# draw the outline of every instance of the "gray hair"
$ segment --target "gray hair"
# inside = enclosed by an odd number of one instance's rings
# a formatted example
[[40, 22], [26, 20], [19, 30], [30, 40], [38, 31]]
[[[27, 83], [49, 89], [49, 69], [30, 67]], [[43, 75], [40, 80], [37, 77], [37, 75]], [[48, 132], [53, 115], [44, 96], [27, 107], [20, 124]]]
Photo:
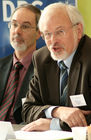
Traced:
[[39, 26], [40, 28], [40, 23], [42, 19], [43, 21], [42, 17], [46, 17], [44, 16], [49, 9], [51, 10], [51, 9], [55, 11], [57, 11], [55, 10], [59, 8], [61, 11], [61, 8], [65, 8], [69, 17], [70, 20], [73, 25], [76, 24], [81, 23], [83, 27], [83, 33], [84, 31], [84, 21], [82, 16], [78, 9], [77, 10], [76, 6], [72, 6], [72, 5], [59, 2], [57, 3], [55, 3], [51, 4], [44, 8], [44, 9], [41, 15], [39, 22]]

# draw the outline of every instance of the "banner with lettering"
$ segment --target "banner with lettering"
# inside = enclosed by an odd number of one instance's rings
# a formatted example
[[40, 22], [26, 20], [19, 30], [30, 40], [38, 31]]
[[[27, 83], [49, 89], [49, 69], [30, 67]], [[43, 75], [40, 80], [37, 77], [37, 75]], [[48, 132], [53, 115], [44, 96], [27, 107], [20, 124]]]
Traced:
[[[56, 2], [60, 2], [69, 3], [73, 5], [76, 5], [76, 0], [0, 0], [0, 58], [1, 58], [10, 54], [13, 53], [14, 50], [13, 49], [10, 44], [9, 38], [9, 34], [8, 23], [10, 21], [10, 17], [12, 13], [15, 9], [18, 6], [25, 3], [30, 3], [34, 5], [42, 10], [43, 10], [44, 7], [52, 3]], [[45, 42], [40, 38], [37, 42], [37, 48], [39, 48], [45, 45]]]

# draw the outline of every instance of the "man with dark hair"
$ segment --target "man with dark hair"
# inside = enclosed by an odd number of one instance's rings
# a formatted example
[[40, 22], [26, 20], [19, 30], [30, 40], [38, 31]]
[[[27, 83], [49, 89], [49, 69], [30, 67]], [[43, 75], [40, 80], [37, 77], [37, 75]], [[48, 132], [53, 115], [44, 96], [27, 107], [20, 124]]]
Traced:
[[[38, 27], [38, 23], [41, 13], [41, 11], [36, 7], [30, 4], [24, 4], [15, 9], [11, 17], [11, 20], [8, 26], [9, 26], [10, 32], [10, 42], [12, 46], [14, 49], [14, 53], [4, 58], [0, 59], [0, 121], [9, 121], [13, 123], [21, 123], [22, 121], [21, 115], [22, 105], [22, 98], [25, 98], [26, 94], [28, 90], [29, 82], [33, 74], [33, 66], [31, 60], [33, 52], [36, 50], [36, 40], [39, 39], [40, 35], [40, 33]], [[17, 73], [16, 71], [17, 68]]]

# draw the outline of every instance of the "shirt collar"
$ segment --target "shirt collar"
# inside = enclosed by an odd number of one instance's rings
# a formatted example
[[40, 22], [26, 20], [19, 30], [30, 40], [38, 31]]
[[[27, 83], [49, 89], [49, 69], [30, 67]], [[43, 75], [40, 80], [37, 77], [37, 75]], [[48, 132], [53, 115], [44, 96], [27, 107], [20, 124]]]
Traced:
[[23, 59], [19, 60], [18, 59], [15, 54], [14, 52], [13, 54], [13, 66], [16, 62], [20, 61], [18, 62], [21, 62], [25, 69], [27, 69], [32, 60], [32, 56], [33, 52], [29, 53], [29, 55], [25, 56]]
[[[69, 70], [73, 59], [74, 53], [75, 55], [76, 49], [68, 58], [64, 60], [64, 64], [66, 65]], [[60, 60], [57, 61], [58, 65], [59, 65]]]

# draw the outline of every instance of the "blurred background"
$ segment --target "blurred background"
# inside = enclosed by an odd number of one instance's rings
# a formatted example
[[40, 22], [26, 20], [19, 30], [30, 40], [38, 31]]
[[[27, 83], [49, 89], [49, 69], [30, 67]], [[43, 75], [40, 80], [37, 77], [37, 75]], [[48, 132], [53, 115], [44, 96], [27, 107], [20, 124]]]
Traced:
[[[7, 56], [12, 53], [13, 53], [13, 49], [10, 45], [9, 39], [9, 35], [8, 22], [10, 21], [10, 17], [12, 13], [15, 9], [18, 6], [25, 3], [30, 3], [34, 5], [42, 10], [43, 10], [44, 7], [52, 3], [58, 2], [62, 2], [70, 4], [77, 6], [83, 16], [85, 23], [85, 33], [89, 35], [90, 37], [91, 35], [91, 28], [90, 30], [91, 22], [91, 15], [90, 17], [91, 9], [91, 0], [0, 0], [0, 58]], [[40, 48], [45, 45], [45, 42], [40, 38], [37, 42], [37, 49]]]

